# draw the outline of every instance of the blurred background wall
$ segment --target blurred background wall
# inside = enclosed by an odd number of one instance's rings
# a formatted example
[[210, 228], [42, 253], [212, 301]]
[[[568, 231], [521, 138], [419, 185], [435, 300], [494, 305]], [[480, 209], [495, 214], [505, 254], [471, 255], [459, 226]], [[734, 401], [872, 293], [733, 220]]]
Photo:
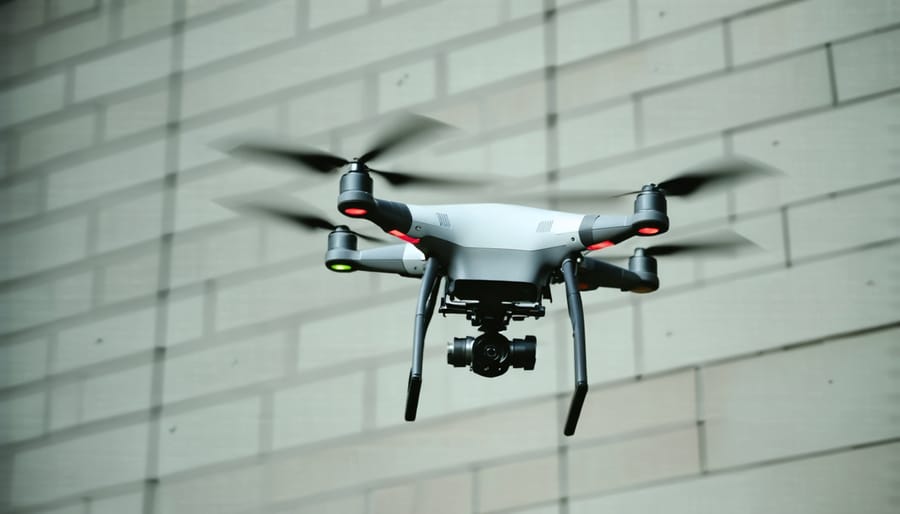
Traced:
[[[900, 0], [798, 0], [445, 0], [8, 0], [1, 2], [0, 143], [0, 510], [40, 514], [161, 513], [398, 513], [897, 512], [900, 486], [900, 214]], [[545, 319], [511, 325], [510, 336], [538, 335], [538, 367], [489, 380], [445, 364], [445, 343], [452, 336], [475, 335], [463, 318], [436, 318], [429, 333], [419, 421], [402, 422], [417, 281], [388, 275], [330, 273], [322, 264], [326, 236], [238, 215], [214, 202], [239, 195], [281, 192], [320, 209], [336, 220], [337, 180], [234, 159], [216, 148], [233, 137], [307, 144], [352, 157], [400, 110], [426, 114], [461, 128], [454, 136], [384, 163], [436, 173], [465, 172], [493, 179], [480, 190], [396, 189], [377, 181], [378, 195], [418, 203], [508, 199], [514, 192], [640, 187], [703, 161], [736, 153], [781, 169], [782, 175], [692, 201], [670, 199], [671, 240], [730, 228], [761, 248], [734, 258], [660, 258], [661, 290], [646, 297], [602, 289], [585, 295], [591, 389], [576, 437], [560, 434], [572, 384], [570, 330], [561, 288]], [[580, 212], [628, 213], [630, 205], [596, 203]]]

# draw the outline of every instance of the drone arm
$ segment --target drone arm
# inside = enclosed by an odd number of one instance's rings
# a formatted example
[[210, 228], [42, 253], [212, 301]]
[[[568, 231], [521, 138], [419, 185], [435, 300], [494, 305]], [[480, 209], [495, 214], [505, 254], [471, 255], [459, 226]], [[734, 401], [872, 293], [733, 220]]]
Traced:
[[586, 365], [585, 334], [585, 328], [583, 307], [576, 281], [576, 264], [573, 259], [568, 258], [562, 262], [562, 271], [566, 287], [568, 311], [572, 323], [574, 343], [574, 358], [575, 390], [571, 402], [564, 430], [566, 437], [574, 434], [588, 389]]
[[438, 271], [438, 264], [436, 259], [427, 259], [418, 299], [414, 327], [414, 336], [412, 358], [412, 363], [408, 380], [408, 387], [405, 414], [406, 421], [414, 421], [416, 418], [418, 401], [421, 388], [425, 334], [434, 308], [435, 296], [440, 278]]
[[633, 256], [629, 261], [629, 270], [600, 260], [584, 257], [580, 263], [577, 274], [578, 282], [578, 288], [583, 291], [595, 289], [599, 287], [615, 288], [624, 291], [630, 291], [638, 293], [644, 293], [655, 291], [659, 286], [659, 280], [656, 271], [655, 258], [641, 254]]
[[[325, 256], [326, 265], [330, 270], [343, 272], [356, 271], [364, 271], [400, 274], [404, 276], [417, 277], [423, 274], [425, 266], [425, 256], [414, 245], [403, 243], [362, 250], [356, 250], [355, 235], [345, 233], [339, 238], [330, 239], [329, 248]], [[353, 242], [348, 245], [347, 240], [348, 236], [353, 238]]]

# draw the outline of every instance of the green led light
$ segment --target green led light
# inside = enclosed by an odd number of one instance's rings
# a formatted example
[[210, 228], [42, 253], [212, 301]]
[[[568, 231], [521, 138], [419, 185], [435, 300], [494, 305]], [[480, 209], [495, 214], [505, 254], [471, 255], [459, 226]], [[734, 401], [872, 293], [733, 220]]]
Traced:
[[335, 271], [351, 271], [352, 269], [351, 265], [339, 263], [335, 263], [335, 264], [330, 265], [330, 268]]

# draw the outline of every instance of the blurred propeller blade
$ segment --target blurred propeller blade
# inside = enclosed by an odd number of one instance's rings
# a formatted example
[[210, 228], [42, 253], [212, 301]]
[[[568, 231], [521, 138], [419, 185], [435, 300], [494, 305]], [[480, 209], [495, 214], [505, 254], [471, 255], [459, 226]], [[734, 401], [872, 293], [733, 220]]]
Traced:
[[659, 188], [665, 191], [667, 196], [690, 196], [705, 190], [713, 190], [736, 185], [749, 180], [775, 175], [776, 171], [772, 168], [761, 163], [747, 158], [732, 156], [705, 163], [662, 182], [658, 184]]
[[369, 168], [370, 172], [377, 174], [382, 177], [394, 186], [419, 185], [463, 186], [471, 186], [482, 185], [487, 182], [481, 179], [469, 177], [443, 177], [423, 175], [407, 171], [387, 171]]
[[428, 117], [407, 113], [389, 130], [380, 136], [371, 148], [357, 159], [361, 162], [366, 162], [375, 159], [422, 138], [435, 136], [440, 132], [454, 128], [452, 126]]
[[233, 147], [229, 152], [236, 155], [254, 157], [273, 158], [295, 164], [299, 164], [320, 173], [328, 173], [350, 162], [345, 159], [316, 149], [296, 148], [288, 148], [265, 144], [255, 143], [245, 143]]
[[[322, 230], [331, 231], [339, 227], [323, 216], [314, 213], [302, 211], [298, 209], [258, 203], [246, 203], [236, 204], [219, 202], [238, 212], [260, 215], [281, 220], [311, 230]], [[360, 238], [372, 242], [387, 242], [383, 239], [366, 235], [349, 229], [346, 229]]]
[[[714, 234], [687, 239], [677, 242], [644, 247], [645, 254], [654, 257], [676, 255], [700, 255], [735, 256], [746, 251], [760, 248], [755, 243], [731, 231], [723, 231]], [[617, 254], [610, 255], [603, 253], [602, 257], [612, 259], [624, 259], [632, 256]]]

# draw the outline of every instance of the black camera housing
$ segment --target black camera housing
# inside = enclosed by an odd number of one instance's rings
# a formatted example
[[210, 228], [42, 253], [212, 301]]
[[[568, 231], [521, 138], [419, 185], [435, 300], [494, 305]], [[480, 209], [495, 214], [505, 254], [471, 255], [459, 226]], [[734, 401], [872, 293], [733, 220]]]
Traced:
[[489, 332], [479, 335], [476, 339], [470, 336], [458, 338], [454, 338], [452, 342], [448, 343], [447, 354], [448, 364], [458, 367], [463, 367], [469, 365], [473, 372], [482, 376], [493, 378], [504, 374], [510, 367], [528, 370], [533, 370], [536, 358], [536, 336], [527, 336], [523, 339], [514, 339], [510, 341], [500, 333], [494, 332]]

